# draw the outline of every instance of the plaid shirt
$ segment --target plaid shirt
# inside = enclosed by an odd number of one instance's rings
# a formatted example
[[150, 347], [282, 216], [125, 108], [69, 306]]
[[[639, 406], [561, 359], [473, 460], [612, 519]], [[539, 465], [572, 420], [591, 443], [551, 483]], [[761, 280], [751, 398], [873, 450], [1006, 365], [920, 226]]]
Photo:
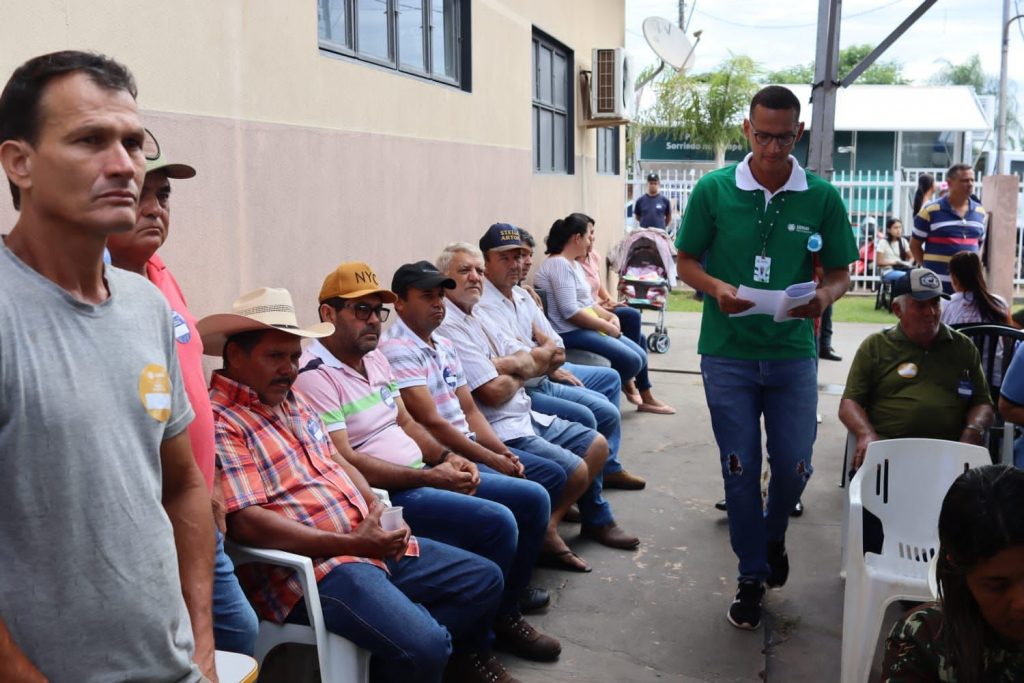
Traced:
[[[210, 394], [215, 420], [217, 456], [227, 511], [231, 513], [253, 505], [257, 505], [303, 524], [338, 533], [350, 533], [368, 514], [367, 503], [346, 473], [331, 457], [335, 450], [318, 415], [299, 397], [292, 392], [280, 406], [288, 418], [287, 424], [272, 410], [260, 401], [255, 391], [216, 372], [211, 379]], [[299, 583], [291, 569], [250, 564], [238, 568], [240, 581], [261, 616], [282, 623], [303, 595]], [[318, 582], [334, 568], [346, 562], [364, 562], [388, 571], [381, 560], [349, 556], [313, 558], [315, 578]], [[406, 555], [419, 556], [418, 544], [411, 539]]]

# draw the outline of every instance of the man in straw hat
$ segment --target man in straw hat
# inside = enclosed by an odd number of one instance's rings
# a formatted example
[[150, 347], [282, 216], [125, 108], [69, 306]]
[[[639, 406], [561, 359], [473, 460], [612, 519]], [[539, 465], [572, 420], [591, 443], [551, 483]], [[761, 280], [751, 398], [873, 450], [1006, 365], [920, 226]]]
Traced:
[[[380, 286], [375, 272], [365, 262], [344, 262], [326, 276], [319, 294], [319, 317], [334, 324], [334, 333], [309, 345], [302, 356], [296, 387], [319, 412], [338, 451], [374, 485], [390, 490], [392, 503], [403, 506], [405, 518], [418, 534], [453, 545], [490, 559], [504, 571], [505, 588], [494, 625], [497, 647], [533, 661], [553, 661], [562, 651], [558, 641], [535, 630], [521, 615], [517, 601], [528, 583], [550, 518], [550, 496], [542, 486], [526, 479], [477, 469], [477, 465], [439, 442], [407, 413], [387, 357], [377, 348], [382, 324], [390, 312], [383, 305], [395, 303], [396, 295]], [[448, 280], [435, 271], [432, 277], [443, 285]]]
[[[483, 635], [493, 619], [503, 584], [500, 570], [494, 563], [471, 553], [426, 539], [414, 539], [405, 524], [386, 532], [380, 524], [383, 509], [363, 475], [336, 451], [318, 414], [291, 388], [298, 373], [301, 338], [324, 338], [335, 330], [330, 322], [300, 328], [287, 290], [262, 288], [241, 296], [233, 305], [233, 313], [208, 316], [197, 323], [206, 354], [223, 356], [224, 368], [214, 373], [210, 385], [229, 536], [240, 543], [285, 550], [312, 557], [327, 628], [375, 655], [383, 681], [439, 681], [455, 645], [451, 668], [479, 672], [460, 681], [511, 680], [486, 676], [493, 659]], [[309, 623], [303, 596], [290, 571], [250, 565], [239, 569], [242, 581], [262, 617], [281, 623]]]
[[10, 183], [18, 220], [0, 247], [0, 453], [4, 473], [0, 480], [0, 680], [98, 681], [111, 679], [195, 682], [204, 674], [216, 681], [210, 609], [214, 538], [209, 496], [185, 432], [193, 416], [181, 379], [168, 305], [154, 288], [135, 276], [102, 264], [106, 237], [133, 228], [145, 170], [144, 131], [138, 116], [134, 79], [125, 67], [101, 55], [67, 51], [35, 57], [16, 69], [0, 96], [0, 163]]
[[159, 152], [155, 157], [146, 161], [146, 175], [142, 186], [135, 225], [130, 231], [109, 235], [107, 245], [113, 265], [146, 277], [161, 291], [170, 306], [177, 354], [180, 363], [185, 390], [196, 417], [189, 426], [188, 433], [193, 454], [212, 496], [216, 537], [212, 609], [216, 649], [253, 655], [258, 631], [258, 619], [241, 589], [231, 561], [224, 550], [223, 535], [225, 528], [223, 501], [219, 485], [215, 485], [215, 451], [213, 418], [202, 361], [202, 343], [195, 329], [196, 320], [190, 311], [177, 281], [156, 252], [168, 238], [171, 210], [171, 179], [189, 179], [197, 174], [192, 166], [171, 162]]

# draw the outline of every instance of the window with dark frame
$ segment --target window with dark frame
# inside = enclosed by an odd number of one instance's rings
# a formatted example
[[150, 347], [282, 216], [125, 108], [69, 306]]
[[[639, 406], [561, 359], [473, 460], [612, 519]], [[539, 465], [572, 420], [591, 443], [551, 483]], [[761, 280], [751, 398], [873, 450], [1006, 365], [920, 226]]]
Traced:
[[573, 77], [574, 61], [573, 52], [560, 43], [535, 28], [533, 32], [533, 144], [535, 173], [574, 174]]
[[322, 51], [354, 58], [416, 76], [459, 87], [470, 92], [470, 0], [317, 0], [319, 46]]
[[619, 127], [603, 127], [596, 129], [597, 140], [596, 151], [598, 174], [619, 175]]

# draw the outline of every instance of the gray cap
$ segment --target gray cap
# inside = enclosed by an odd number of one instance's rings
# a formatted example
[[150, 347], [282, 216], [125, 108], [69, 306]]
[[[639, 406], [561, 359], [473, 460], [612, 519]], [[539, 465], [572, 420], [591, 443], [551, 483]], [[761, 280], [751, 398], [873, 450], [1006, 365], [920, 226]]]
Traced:
[[924, 268], [916, 268], [911, 270], [903, 277], [894, 282], [892, 288], [892, 297], [908, 294], [916, 300], [921, 301], [931, 300], [937, 297], [949, 299], [949, 295], [945, 294], [939, 277], [931, 270]]

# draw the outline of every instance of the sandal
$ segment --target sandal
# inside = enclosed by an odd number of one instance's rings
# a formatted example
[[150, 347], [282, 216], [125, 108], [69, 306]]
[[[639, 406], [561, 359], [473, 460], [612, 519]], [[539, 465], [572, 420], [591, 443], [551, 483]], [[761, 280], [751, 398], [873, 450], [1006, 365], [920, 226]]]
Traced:
[[656, 414], [673, 415], [677, 412], [672, 406], [661, 404], [656, 405], [654, 404], [641, 403], [636, 410], [639, 412], [644, 412]]
[[[592, 569], [581, 557], [571, 550], [567, 549], [562, 551], [546, 551], [539, 554], [537, 562], [537, 566], [554, 569], [584, 573], [590, 573]], [[572, 561], [573, 559], [577, 560], [580, 564]]]

